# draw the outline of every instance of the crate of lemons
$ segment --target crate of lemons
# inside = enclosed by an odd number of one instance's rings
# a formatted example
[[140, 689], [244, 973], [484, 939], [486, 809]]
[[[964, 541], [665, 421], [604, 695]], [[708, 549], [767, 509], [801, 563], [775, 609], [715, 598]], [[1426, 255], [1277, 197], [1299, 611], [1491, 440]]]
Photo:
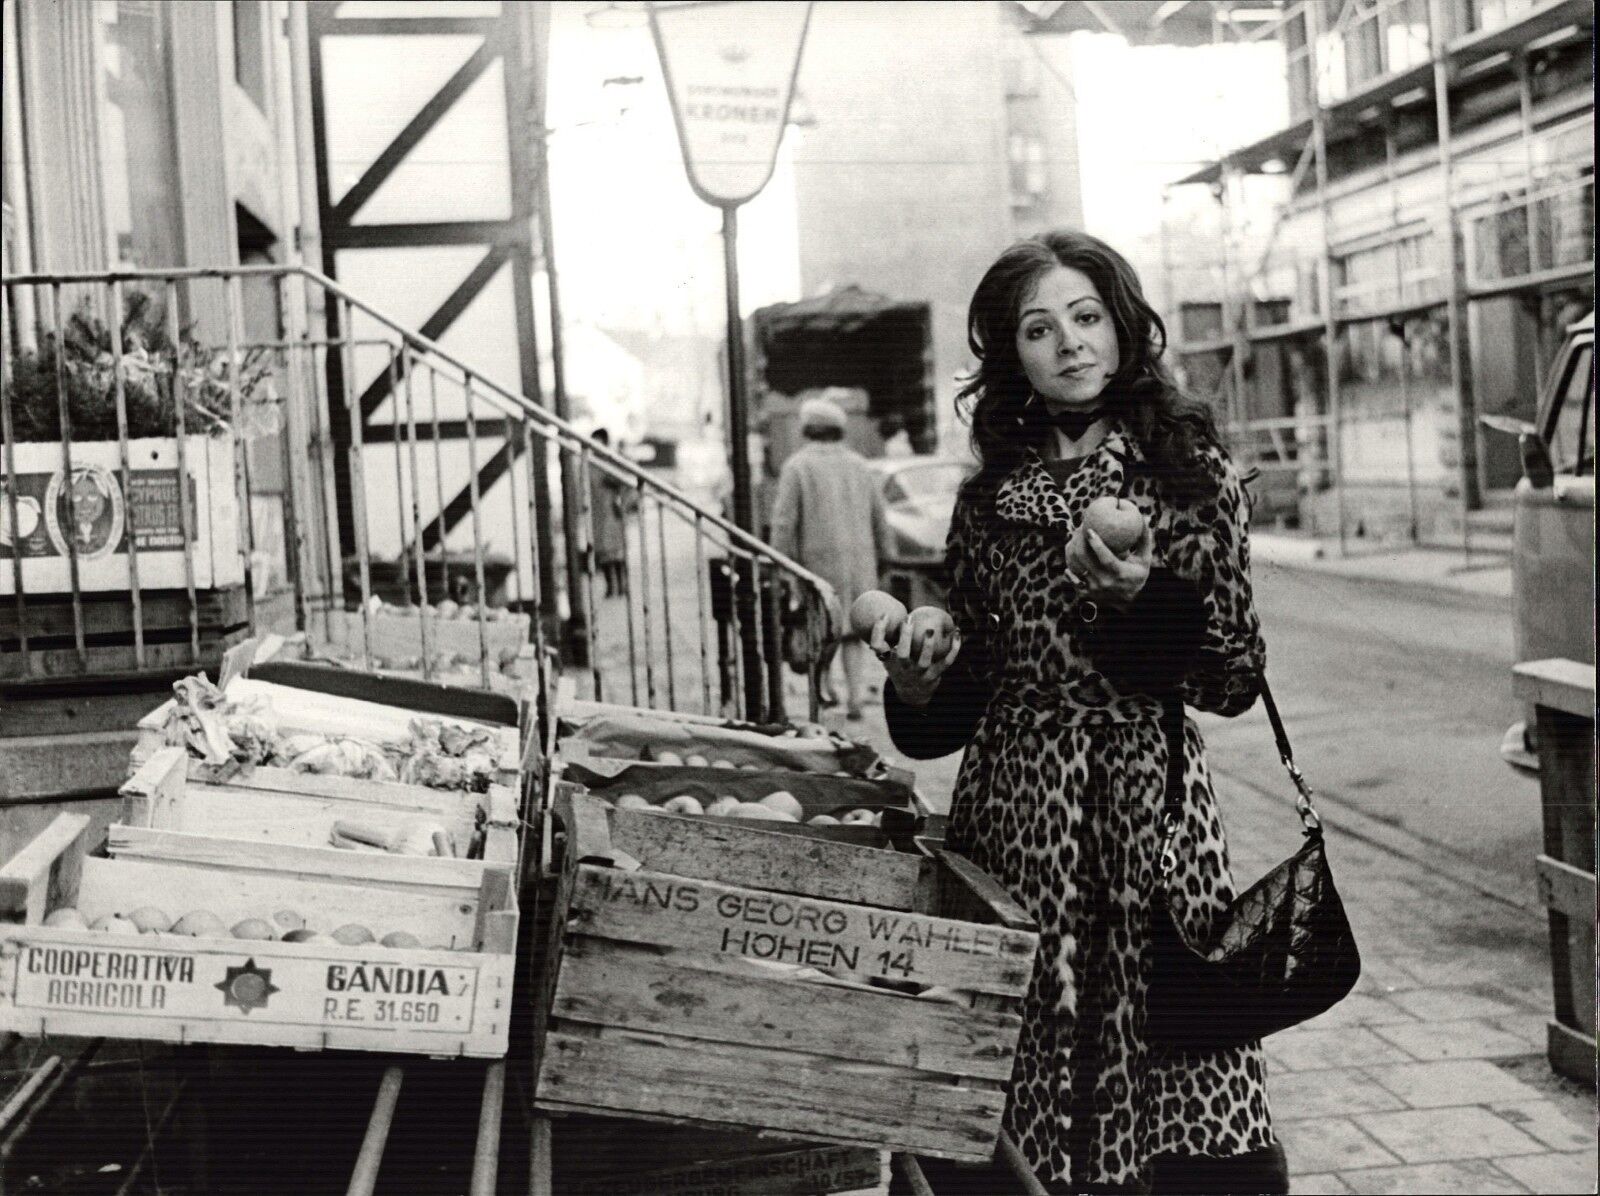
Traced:
[[234, 835], [183, 829], [201, 786], [188, 787], [188, 754], [176, 747], [153, 756], [124, 790], [123, 820], [110, 825], [104, 845], [90, 844], [87, 817], [63, 814], [0, 869], [0, 1029], [37, 1037], [59, 1034], [181, 1042], [211, 1042], [482, 1057], [502, 1057], [507, 1047], [518, 918], [515, 861], [339, 847], [330, 843], [257, 836], [237, 827]]

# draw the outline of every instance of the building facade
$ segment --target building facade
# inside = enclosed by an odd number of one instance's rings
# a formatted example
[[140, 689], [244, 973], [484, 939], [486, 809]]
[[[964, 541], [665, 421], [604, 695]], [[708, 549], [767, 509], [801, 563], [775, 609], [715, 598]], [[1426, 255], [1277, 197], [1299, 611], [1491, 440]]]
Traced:
[[[1510, 491], [1520, 475], [1515, 439], [1480, 427], [1480, 415], [1505, 414], [1531, 420], [1544, 369], [1566, 326], [1593, 308], [1593, 3], [1589, 0], [1301, 0], [1243, 35], [1280, 38], [1290, 99], [1289, 125], [1179, 181], [1174, 192], [1207, 187], [1221, 209], [1220, 259], [1173, 282], [1182, 312], [1180, 358], [1191, 387], [1215, 396], [1241, 454], [1262, 468], [1262, 516], [1349, 541], [1397, 539], [1499, 549], [1507, 543]], [[1265, 242], [1247, 246], [1228, 232], [1240, 194], [1264, 181], [1282, 188], [1277, 217]]]
[[851, 2], [816, 6], [797, 86], [818, 120], [797, 131], [793, 152], [802, 293], [809, 297], [852, 285], [894, 300], [931, 303], [936, 407], [941, 444], [956, 448], [965, 436], [954, 424], [955, 377], [971, 365], [965, 326], [968, 300], [983, 271], [1009, 242], [1048, 227], [1082, 224], [1076, 141], [1076, 111], [1065, 35], [1027, 33], [1032, 17], [1015, 3], [885, 4]]
[[[92, 272], [122, 269], [216, 268], [297, 261], [303, 241], [315, 236], [316, 210], [307, 203], [310, 170], [302, 170], [304, 35], [301, 6], [270, 0], [165, 4], [120, 0], [68, 3], [4, 0], [4, 269], [7, 274]], [[284, 537], [285, 454], [278, 433], [264, 431], [250, 441], [250, 506], [264, 602], [287, 590]], [[305, 304], [288, 311], [271, 281], [247, 280], [239, 287], [241, 344], [275, 342], [307, 326]], [[170, 299], [177, 304], [179, 325], [213, 344], [225, 340], [223, 306], [194, 289], [148, 287], [154, 311]], [[23, 349], [52, 323], [38, 289], [14, 288], [7, 334]], [[104, 297], [68, 287], [62, 301], [69, 310], [104, 303]]]

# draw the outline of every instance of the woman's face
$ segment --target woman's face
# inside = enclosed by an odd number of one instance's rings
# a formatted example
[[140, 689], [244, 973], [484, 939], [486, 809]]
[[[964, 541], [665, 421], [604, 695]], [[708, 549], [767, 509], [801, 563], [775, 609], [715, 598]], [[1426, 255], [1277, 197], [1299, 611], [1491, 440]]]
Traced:
[[1078, 269], [1057, 265], [1041, 276], [1031, 293], [1024, 296], [1017, 333], [1017, 350], [1031, 387], [1047, 406], [1056, 409], [1083, 409], [1093, 405], [1121, 364], [1115, 326], [1106, 305], [1091, 279]]

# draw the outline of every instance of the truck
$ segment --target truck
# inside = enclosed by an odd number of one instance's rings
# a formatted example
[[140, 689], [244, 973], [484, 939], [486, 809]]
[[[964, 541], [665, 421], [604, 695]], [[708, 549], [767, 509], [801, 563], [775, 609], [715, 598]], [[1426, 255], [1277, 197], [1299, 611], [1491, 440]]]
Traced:
[[[1480, 417], [1485, 427], [1517, 437], [1523, 474], [1516, 487], [1512, 561], [1516, 654], [1518, 662], [1563, 658], [1595, 666], [1595, 593], [1594, 316], [1593, 312], [1568, 327], [1539, 399], [1533, 423], [1497, 414]], [[1530, 711], [1508, 729], [1501, 745], [1501, 758], [1518, 772], [1538, 774], [1536, 727]]]

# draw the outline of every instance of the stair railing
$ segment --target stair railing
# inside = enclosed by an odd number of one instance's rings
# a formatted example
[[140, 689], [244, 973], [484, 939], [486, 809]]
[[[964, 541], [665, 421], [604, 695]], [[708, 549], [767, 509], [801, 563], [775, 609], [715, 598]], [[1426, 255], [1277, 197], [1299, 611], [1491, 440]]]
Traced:
[[[552, 650], [593, 700], [770, 722], [785, 714], [784, 664], [803, 675], [810, 717], [817, 717], [821, 659], [842, 625], [838, 601], [827, 583], [675, 486], [312, 269], [274, 265], [17, 275], [0, 278], [0, 377], [0, 680], [18, 682], [206, 667], [239, 632], [303, 631], [319, 652], [360, 667], [494, 689], [521, 684], [511, 674]], [[543, 573], [563, 561], [560, 466], [575, 500], [574, 582]], [[276, 323], [271, 335], [246, 338], [247, 307], [253, 323]], [[549, 643], [560, 627], [584, 627], [584, 637]]]

